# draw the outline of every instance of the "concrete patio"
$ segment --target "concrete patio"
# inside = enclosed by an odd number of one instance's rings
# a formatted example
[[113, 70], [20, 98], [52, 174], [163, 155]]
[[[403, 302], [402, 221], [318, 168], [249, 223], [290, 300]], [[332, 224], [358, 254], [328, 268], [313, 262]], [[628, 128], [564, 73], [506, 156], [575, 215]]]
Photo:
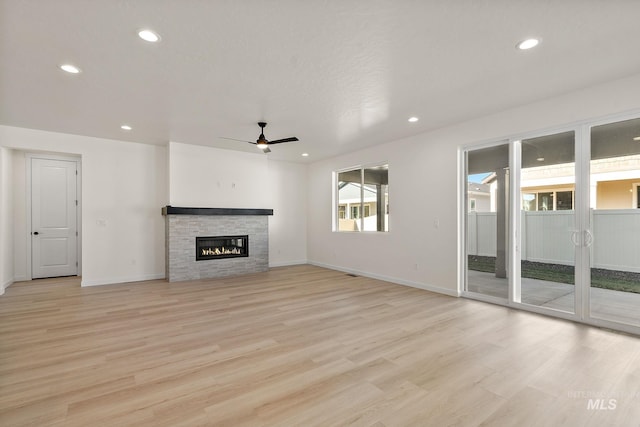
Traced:
[[[596, 288], [591, 288], [591, 316], [607, 320], [633, 325], [640, 326], [640, 294]], [[573, 313], [575, 297], [574, 292], [576, 287], [567, 284], [527, 278], [522, 278], [521, 299], [523, 303]], [[508, 279], [496, 278], [495, 274], [471, 270], [468, 270], [468, 291], [504, 299], [508, 299]]]

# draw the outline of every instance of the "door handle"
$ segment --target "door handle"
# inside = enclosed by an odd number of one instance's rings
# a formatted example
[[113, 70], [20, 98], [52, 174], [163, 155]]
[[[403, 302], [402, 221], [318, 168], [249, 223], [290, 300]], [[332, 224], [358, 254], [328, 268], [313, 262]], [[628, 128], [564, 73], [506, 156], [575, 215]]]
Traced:
[[590, 247], [592, 245], [593, 241], [593, 234], [589, 231], [591, 230], [584, 230], [585, 245], [586, 247]]
[[571, 240], [574, 245], [575, 246], [579, 246], [580, 244], [579, 240], [578, 242], [579, 231], [576, 230], [571, 233]]
[[40, 232], [36, 231], [31, 234], [35, 235], [39, 235], [39, 233]]

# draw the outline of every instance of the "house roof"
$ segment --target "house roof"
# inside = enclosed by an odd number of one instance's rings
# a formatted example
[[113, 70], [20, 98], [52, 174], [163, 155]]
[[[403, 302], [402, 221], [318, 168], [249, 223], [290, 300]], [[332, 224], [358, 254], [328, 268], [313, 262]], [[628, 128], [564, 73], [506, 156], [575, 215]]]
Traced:
[[[248, 1], [67, 0], [49, 1], [0, 0], [0, 124], [153, 144], [166, 144], [170, 141], [255, 152], [255, 146], [221, 137], [255, 141], [259, 133], [258, 121], [269, 122], [264, 135], [272, 140], [296, 135], [301, 141], [275, 146], [269, 156], [282, 160], [311, 161], [406, 137], [611, 80], [637, 74], [640, 67], [640, 40], [637, 18], [640, 14], [640, 1], [569, 0], [560, 2], [512, 1], [479, 2], [475, 0], [366, 2], [353, 0], [314, 2], [283, 0], [275, 2]], [[530, 51], [517, 51], [515, 44], [530, 35], [542, 38], [540, 46]], [[153, 28], [162, 38], [153, 45], [136, 37], [139, 29]], [[57, 67], [72, 62], [83, 71], [77, 75], [66, 74]], [[421, 118], [417, 123], [407, 123], [409, 115]], [[123, 132], [120, 125], [128, 124], [134, 129]]]
[[[360, 200], [361, 194], [361, 184], [355, 183], [345, 183], [346, 185], [339, 189], [339, 199], [342, 201]], [[364, 193], [364, 200], [376, 200], [376, 190], [374, 186], [366, 185], [363, 187]]]

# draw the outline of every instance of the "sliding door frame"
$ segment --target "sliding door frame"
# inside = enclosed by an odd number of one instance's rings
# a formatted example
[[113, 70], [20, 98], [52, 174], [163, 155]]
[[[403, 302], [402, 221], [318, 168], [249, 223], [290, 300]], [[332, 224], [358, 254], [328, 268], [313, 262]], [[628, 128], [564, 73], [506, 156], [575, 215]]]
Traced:
[[[640, 119], [640, 110], [635, 110], [630, 112], [606, 116], [598, 119], [589, 120], [582, 123], [584, 141], [584, 145], [582, 153], [582, 162], [584, 162], [584, 175], [582, 178], [587, 186], [583, 208], [582, 220], [585, 225], [584, 229], [592, 233], [593, 227], [590, 209], [590, 196], [589, 188], [591, 176], [590, 166], [592, 157], [591, 152], [591, 131], [593, 127], [621, 122], [629, 120]], [[587, 267], [584, 272], [583, 282], [581, 286], [583, 289], [582, 311], [583, 315], [580, 321], [584, 323], [600, 327], [608, 328], [638, 335], [640, 335], [640, 326], [593, 317], [591, 311], [591, 276], [590, 272], [591, 264], [591, 245], [585, 245], [585, 250], [583, 262]], [[582, 233], [582, 239], [586, 239], [585, 233]]]
[[[592, 232], [590, 204], [591, 127], [640, 118], [640, 110], [631, 112], [577, 122], [567, 125], [513, 135], [507, 138], [498, 138], [476, 144], [462, 145], [459, 149], [459, 228], [459, 277], [458, 289], [461, 296], [471, 299], [482, 301], [587, 324], [640, 335], [640, 327], [628, 324], [592, 317], [590, 311], [591, 273], [591, 250], [587, 234]], [[559, 310], [527, 304], [521, 302], [521, 214], [520, 178], [522, 153], [521, 140], [574, 131], [575, 166], [574, 211], [574, 222], [576, 233], [574, 264], [575, 272], [574, 313], [564, 312]], [[467, 220], [468, 216], [467, 195], [467, 152], [509, 143], [510, 190], [508, 224], [508, 258], [507, 262], [509, 291], [507, 300], [467, 291], [467, 251]]]

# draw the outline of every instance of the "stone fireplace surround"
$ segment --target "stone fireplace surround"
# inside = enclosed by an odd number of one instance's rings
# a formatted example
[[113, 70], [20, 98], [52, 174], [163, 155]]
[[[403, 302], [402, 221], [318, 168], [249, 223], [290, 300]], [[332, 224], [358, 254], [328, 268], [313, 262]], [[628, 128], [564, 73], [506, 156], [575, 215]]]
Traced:
[[[162, 208], [162, 213], [165, 217], [165, 229], [166, 277], [169, 282], [216, 278], [267, 271], [269, 263], [268, 242], [268, 216], [273, 215], [273, 209], [204, 208], [178, 207], [167, 206]], [[196, 261], [196, 252], [195, 245], [196, 237], [209, 236], [226, 236], [229, 235], [249, 235], [249, 257], [230, 258]]]

